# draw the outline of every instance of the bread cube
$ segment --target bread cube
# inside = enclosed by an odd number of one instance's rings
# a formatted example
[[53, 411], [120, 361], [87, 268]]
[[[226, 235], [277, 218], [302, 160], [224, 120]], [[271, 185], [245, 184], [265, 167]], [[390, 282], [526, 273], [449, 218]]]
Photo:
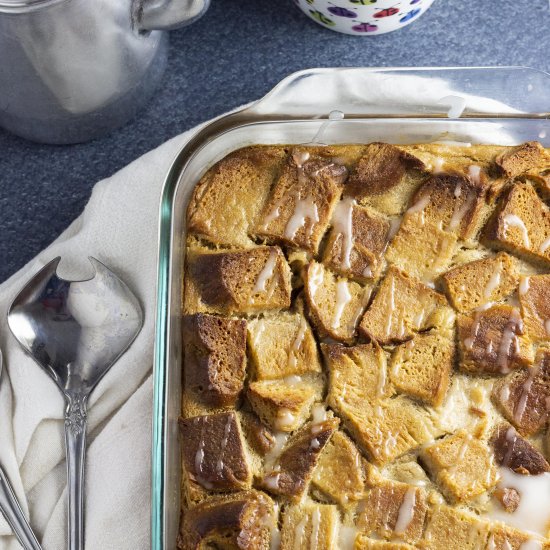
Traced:
[[387, 249], [385, 257], [388, 263], [396, 266], [409, 275], [425, 281], [433, 281], [450, 266], [457, 247], [457, 234], [446, 231], [435, 225], [425, 223], [420, 225], [414, 216], [405, 215], [400, 227]]
[[427, 332], [418, 334], [411, 340], [396, 347], [392, 355], [389, 371], [391, 381], [398, 392], [404, 393], [431, 406], [440, 406], [445, 396], [449, 386], [455, 350], [454, 337], [454, 330], [435, 328]]
[[227, 314], [238, 313], [251, 313], [267, 310], [280, 310], [290, 307], [291, 295], [291, 275], [290, 268], [280, 248], [276, 247], [258, 247], [247, 250], [226, 252], [213, 252], [206, 249], [189, 250], [187, 260], [187, 274], [184, 307], [186, 313], [206, 312]]
[[533, 275], [535, 276], [524, 277], [520, 286], [519, 298], [521, 307], [521, 312], [527, 334], [532, 341], [537, 342], [541, 342], [550, 340], [550, 275]]
[[550, 167], [550, 156], [538, 141], [530, 141], [516, 147], [507, 149], [495, 158], [495, 163], [504, 175], [510, 178], [514, 178], [534, 169], [539, 168]]
[[490, 526], [490, 533], [485, 550], [529, 550], [530, 547], [534, 550], [548, 550], [550, 543], [546, 543], [541, 539], [527, 533], [514, 528], [503, 523], [495, 523]]
[[519, 310], [515, 307], [507, 305], [497, 305], [487, 309], [479, 310], [469, 314], [459, 314], [457, 318], [457, 330], [460, 354], [459, 366], [460, 370], [469, 374], [477, 374], [500, 375], [508, 373], [512, 370], [532, 364], [534, 358], [531, 342], [523, 333], [523, 324]]
[[353, 441], [342, 431], [336, 431], [319, 457], [319, 461], [313, 475], [312, 484], [330, 499], [344, 507], [348, 506], [362, 497], [365, 483], [365, 474], [362, 462], [362, 458]]
[[550, 411], [550, 351], [543, 349], [538, 350], [534, 365], [529, 368], [514, 372], [505, 378], [496, 382], [492, 392], [492, 399], [503, 416], [523, 435], [532, 435], [537, 433], [546, 425]]
[[338, 274], [363, 282], [377, 277], [382, 265], [381, 258], [386, 246], [390, 225], [389, 220], [371, 209], [357, 205], [353, 199], [347, 198], [338, 203], [332, 217], [332, 226], [325, 249], [323, 261], [325, 265]]
[[367, 536], [389, 540], [395, 540], [413, 544], [419, 541], [423, 534], [424, 524], [427, 509], [426, 494], [423, 489], [402, 483], [386, 480], [368, 490], [364, 504], [364, 510], [359, 516], [357, 524], [361, 531]]
[[287, 160], [253, 231], [254, 236], [293, 247], [303, 249], [315, 255], [318, 251], [319, 245], [329, 225], [331, 217], [341, 195], [343, 183], [347, 177], [347, 168], [306, 149], [297, 147], [293, 149]]
[[308, 488], [321, 453], [338, 426], [339, 420], [335, 418], [327, 418], [326, 420], [307, 424], [291, 436], [279, 457], [271, 464], [266, 465], [266, 471], [260, 483], [262, 488], [276, 495], [283, 496], [295, 501], [299, 501]]
[[253, 409], [261, 420], [268, 426], [273, 429], [285, 432], [291, 432], [303, 425], [309, 416], [314, 401], [321, 399], [322, 387], [322, 381], [315, 385], [305, 382], [300, 382], [289, 384], [282, 380], [277, 381], [258, 381], [250, 383], [247, 393], [247, 397]]
[[410, 225], [427, 226], [431, 228], [437, 228], [443, 231], [455, 234], [459, 239], [468, 240], [474, 238], [479, 230], [488, 212], [485, 200], [489, 185], [484, 177], [473, 178], [463, 173], [447, 173], [443, 172], [430, 176], [415, 193], [410, 202], [405, 218]]
[[[198, 486], [208, 490], [223, 491], [235, 491], [250, 488], [252, 480], [242, 433], [235, 411], [223, 413], [180, 419], [180, 430], [182, 439], [185, 443], [182, 448], [184, 477], [188, 480], [187, 485]], [[192, 500], [192, 495], [188, 496]]]
[[274, 516], [274, 503], [266, 494], [253, 490], [229, 495], [214, 496], [183, 513], [178, 540], [178, 547], [182, 550], [197, 550], [214, 545], [221, 548], [235, 548], [251, 550], [269, 550], [271, 537], [268, 518]]
[[186, 391], [195, 396], [202, 402], [213, 407], [226, 406], [234, 406], [243, 388], [246, 371], [246, 321], [213, 316], [206, 314], [196, 314], [184, 317], [183, 322], [183, 332], [185, 364], [184, 373]]
[[456, 433], [445, 437], [424, 449], [421, 454], [423, 460], [438, 485], [447, 499], [452, 502], [466, 502], [496, 486], [499, 475], [494, 463], [493, 453], [485, 441], [478, 439], [464, 429]]
[[405, 543], [385, 541], [370, 538], [365, 535], [360, 533], [356, 538], [353, 550], [414, 550], [415, 547]]
[[315, 339], [309, 324], [301, 313], [280, 312], [273, 315], [268, 315], [248, 322], [248, 347], [252, 361], [252, 367], [254, 378], [258, 380], [269, 380], [310, 373], [320, 373], [322, 369]]
[[510, 294], [517, 288], [519, 281], [518, 262], [515, 258], [504, 252], [500, 252], [495, 256], [473, 261], [454, 268], [448, 271], [441, 277], [447, 297], [454, 308], [463, 313], [479, 308], [491, 302], [498, 302]]
[[336, 506], [308, 503], [299, 505], [293, 505], [286, 508], [283, 513], [283, 520], [281, 534], [280, 550], [295, 550], [324, 549], [335, 548], [334, 544], [337, 538], [340, 524], [340, 517]]
[[550, 209], [538, 196], [533, 186], [528, 183], [516, 183], [507, 190], [498, 207], [483, 230], [482, 242], [490, 247], [508, 251], [542, 266], [548, 266], [550, 262]]
[[411, 277], [394, 267], [390, 267], [375, 296], [359, 325], [359, 331], [364, 335], [382, 344], [400, 343], [410, 339], [417, 331], [429, 329], [434, 326], [434, 315], [438, 310], [448, 306], [445, 297], [431, 289], [416, 279]]
[[286, 157], [284, 150], [277, 147], [248, 147], [234, 152], [223, 159], [205, 174], [195, 188], [189, 204], [187, 216], [187, 229], [190, 234], [197, 235], [217, 245], [230, 245], [243, 248], [253, 247], [254, 243], [248, 234], [250, 226], [258, 216], [269, 195], [273, 183]]
[[423, 539], [420, 543], [420, 547], [427, 550], [455, 549], [466, 550], [485, 550], [489, 534], [489, 524], [481, 521], [474, 515], [455, 508], [444, 505], [439, 505], [431, 509], [428, 514], [428, 520]]
[[321, 264], [312, 261], [305, 270], [304, 277], [304, 288], [309, 317], [316, 328], [320, 337], [329, 337], [339, 341], [350, 342], [354, 339], [357, 325], [367, 305], [371, 292], [372, 286], [362, 286], [355, 282], [337, 276]]
[[495, 459], [497, 464], [501, 466], [507, 467], [519, 474], [526, 475], [538, 475], [545, 472], [550, 472], [550, 466], [542, 454], [530, 443], [519, 435], [513, 427], [505, 423], [500, 423], [494, 430], [490, 442], [494, 450]]
[[419, 171], [423, 169], [424, 165], [419, 159], [400, 148], [386, 143], [371, 143], [366, 146], [362, 155], [351, 174], [345, 186], [344, 194], [357, 200], [362, 204], [366, 204], [388, 215], [395, 215], [401, 213], [408, 198], [421, 181], [422, 175]]

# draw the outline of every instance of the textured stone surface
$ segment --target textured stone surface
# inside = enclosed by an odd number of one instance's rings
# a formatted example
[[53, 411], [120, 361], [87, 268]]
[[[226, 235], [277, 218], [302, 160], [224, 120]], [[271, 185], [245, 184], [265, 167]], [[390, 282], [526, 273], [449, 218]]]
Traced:
[[[549, 5], [547, 1], [502, 3], [480, 0], [474, 6], [468, 2], [436, 0], [433, 7], [415, 23], [397, 32], [375, 37], [356, 38], [326, 30], [308, 19], [287, 0], [214, 0], [212, 7], [203, 19], [191, 27], [173, 32], [168, 70], [160, 89], [148, 107], [135, 120], [103, 139], [77, 146], [55, 147], [32, 144], [0, 131], [0, 282], [8, 277], [60, 234], [83, 209], [95, 182], [110, 175], [142, 154], [200, 122], [261, 96], [286, 75], [300, 69], [321, 66], [382, 66], [525, 65], [548, 71], [550, 67]], [[518, 36], [528, 36], [529, 40], [518, 40]]]

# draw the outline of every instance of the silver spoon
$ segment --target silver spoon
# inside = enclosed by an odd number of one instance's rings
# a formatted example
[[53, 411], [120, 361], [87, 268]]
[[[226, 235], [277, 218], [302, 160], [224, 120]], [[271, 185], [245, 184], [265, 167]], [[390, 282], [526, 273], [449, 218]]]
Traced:
[[142, 310], [136, 298], [124, 282], [98, 260], [89, 257], [96, 275], [84, 281], [69, 281], [59, 278], [55, 272], [61, 258], [57, 258], [48, 264], [28, 282], [13, 302], [8, 313], [8, 324], [13, 334], [22, 346], [53, 379], [66, 398], [65, 423], [65, 435], [68, 481], [69, 550], [81, 550], [84, 546], [84, 474], [87, 404], [89, 396], [102, 377], [126, 350], [138, 334], [143, 324]]
[[[25, 516], [8, 479], [0, 465], [0, 511], [14, 532], [17, 538], [25, 550], [41, 550], [41, 547], [25, 517]], [[1, 351], [0, 354], [0, 380], [1, 378], [3, 361]]]

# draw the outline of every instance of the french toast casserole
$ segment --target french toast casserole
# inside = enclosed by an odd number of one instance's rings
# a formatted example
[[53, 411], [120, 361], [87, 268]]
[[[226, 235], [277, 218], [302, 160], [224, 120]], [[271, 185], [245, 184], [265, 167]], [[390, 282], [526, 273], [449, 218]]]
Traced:
[[251, 146], [231, 153], [206, 172], [195, 189], [188, 208], [183, 312], [184, 386], [180, 426], [182, 450], [182, 518], [178, 544], [183, 549], [373, 549], [519, 550], [550, 549], [550, 304], [550, 152], [534, 141], [511, 147], [442, 142], [416, 145], [373, 143], [367, 145]]

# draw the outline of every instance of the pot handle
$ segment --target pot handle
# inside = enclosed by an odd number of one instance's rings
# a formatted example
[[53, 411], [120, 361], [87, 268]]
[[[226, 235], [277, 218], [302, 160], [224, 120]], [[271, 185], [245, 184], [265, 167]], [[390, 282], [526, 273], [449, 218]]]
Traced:
[[210, 0], [137, 0], [136, 4], [137, 22], [138, 29], [145, 31], [160, 30], [170, 30], [185, 26], [194, 22], [204, 15], [210, 4]]

